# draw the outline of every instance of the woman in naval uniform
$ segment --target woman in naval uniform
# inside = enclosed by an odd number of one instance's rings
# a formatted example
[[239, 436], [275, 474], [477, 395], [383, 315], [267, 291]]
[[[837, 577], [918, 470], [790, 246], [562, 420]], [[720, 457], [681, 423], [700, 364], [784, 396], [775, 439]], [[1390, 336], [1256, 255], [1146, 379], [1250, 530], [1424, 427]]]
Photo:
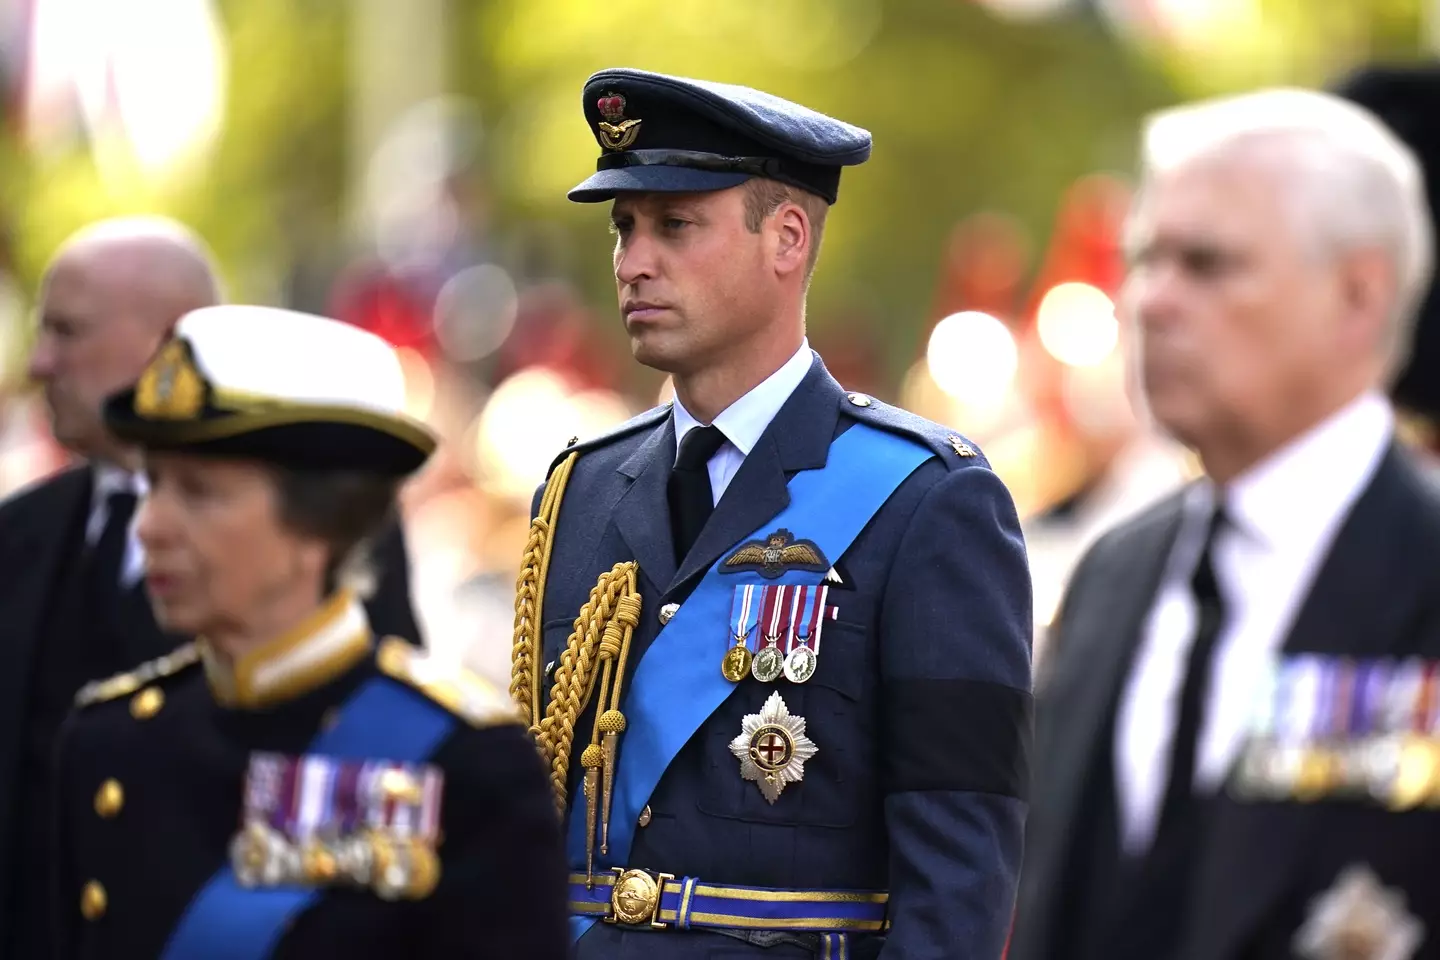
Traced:
[[374, 335], [331, 320], [267, 308], [224, 306], [188, 313], [134, 388], [109, 399], [105, 415], [113, 432], [144, 449], [151, 490], [137, 521], [150, 597], [165, 628], [202, 638], [134, 671], [88, 685], [80, 694], [59, 746], [56, 870], [57, 956], [64, 958], [542, 958], [565, 956], [565, 865], [550, 788], [536, 754], [504, 693], [399, 641], [372, 636], [350, 576], [368, 538], [392, 515], [398, 484], [425, 462], [436, 441], [403, 413], [404, 381], [394, 352]]

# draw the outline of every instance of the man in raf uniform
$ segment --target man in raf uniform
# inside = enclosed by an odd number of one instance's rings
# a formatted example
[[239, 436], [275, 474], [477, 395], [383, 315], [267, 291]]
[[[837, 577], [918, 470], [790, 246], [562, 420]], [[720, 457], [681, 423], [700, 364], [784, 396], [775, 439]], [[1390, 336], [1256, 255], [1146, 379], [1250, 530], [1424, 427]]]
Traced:
[[916, 960], [999, 957], [1009, 925], [1025, 810], [1032, 602], [1023, 544], [1011, 497], [972, 443], [944, 428], [840, 387], [805, 342], [804, 297], [842, 168], [868, 159], [869, 133], [773, 96], [745, 88], [616, 68], [593, 75], [583, 89], [584, 114], [602, 149], [596, 173], [569, 193], [575, 202], [610, 202], [618, 301], [636, 360], [673, 376], [676, 400], [560, 455], [539, 495], [518, 589], [513, 694], [528, 713], [568, 828], [572, 925], [578, 958], [847, 957]]

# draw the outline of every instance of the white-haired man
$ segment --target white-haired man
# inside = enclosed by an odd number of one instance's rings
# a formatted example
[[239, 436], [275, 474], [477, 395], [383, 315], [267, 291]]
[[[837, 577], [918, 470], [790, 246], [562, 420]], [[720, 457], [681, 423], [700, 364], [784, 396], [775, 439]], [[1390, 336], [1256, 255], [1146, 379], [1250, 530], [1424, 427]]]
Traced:
[[1040, 693], [1034, 787], [1012, 960], [1310, 960], [1440, 957], [1440, 883], [1422, 851], [1440, 843], [1440, 815], [1393, 811], [1440, 801], [1435, 733], [1440, 694], [1440, 500], [1397, 444], [1383, 385], [1406, 351], [1412, 317], [1431, 273], [1432, 240], [1421, 175], [1414, 157], [1370, 113], [1327, 94], [1276, 89], [1167, 111], [1146, 126], [1143, 182], [1132, 217], [1125, 311], [1138, 328], [1141, 382], [1156, 420], [1199, 454], [1207, 476], [1101, 539], [1078, 565], [1055, 623], [1054, 658]]

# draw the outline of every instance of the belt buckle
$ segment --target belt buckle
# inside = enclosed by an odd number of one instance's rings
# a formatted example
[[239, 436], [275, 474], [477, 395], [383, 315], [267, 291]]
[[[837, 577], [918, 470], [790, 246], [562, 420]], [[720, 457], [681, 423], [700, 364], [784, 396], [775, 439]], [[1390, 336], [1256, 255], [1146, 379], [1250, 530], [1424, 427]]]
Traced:
[[613, 872], [618, 875], [612, 887], [610, 902], [610, 915], [605, 918], [606, 922], [637, 926], [648, 923], [652, 929], [665, 930], [669, 925], [658, 920], [664, 884], [668, 880], [674, 880], [674, 875], [663, 873], [652, 874], [646, 870], [612, 867]]

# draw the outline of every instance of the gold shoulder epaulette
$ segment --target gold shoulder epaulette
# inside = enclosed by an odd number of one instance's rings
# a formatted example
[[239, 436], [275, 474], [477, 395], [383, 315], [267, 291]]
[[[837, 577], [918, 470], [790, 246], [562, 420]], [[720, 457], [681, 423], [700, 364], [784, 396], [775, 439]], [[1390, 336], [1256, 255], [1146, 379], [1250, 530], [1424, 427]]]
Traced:
[[438, 659], [400, 638], [387, 637], [382, 640], [377, 653], [377, 663], [382, 672], [415, 688], [474, 727], [483, 727], [523, 723], [515, 703], [504, 693], [463, 665]]
[[81, 708], [125, 696], [156, 680], [174, 675], [199, 662], [199, 650], [196, 643], [190, 642], [178, 647], [168, 654], [142, 664], [133, 670], [121, 673], [105, 679], [89, 682], [75, 695], [74, 705]]

